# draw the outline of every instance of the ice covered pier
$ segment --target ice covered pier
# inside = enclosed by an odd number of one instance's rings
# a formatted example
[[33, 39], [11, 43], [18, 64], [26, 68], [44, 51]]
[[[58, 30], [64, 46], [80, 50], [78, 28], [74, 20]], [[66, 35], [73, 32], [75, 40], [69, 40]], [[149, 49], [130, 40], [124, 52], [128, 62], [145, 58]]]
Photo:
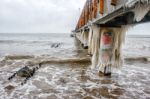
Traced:
[[86, 0], [85, 4], [77, 24], [75, 30], [73, 31], [78, 40], [80, 40], [82, 45], [84, 48], [88, 48], [88, 52], [92, 57], [92, 67], [94, 68], [98, 68], [100, 72], [106, 75], [110, 75], [112, 67], [116, 67], [117, 68], [121, 66], [123, 62], [121, 50], [123, 41], [124, 41], [125, 33], [128, 29], [136, 24], [143, 23], [150, 21], [150, 0]]

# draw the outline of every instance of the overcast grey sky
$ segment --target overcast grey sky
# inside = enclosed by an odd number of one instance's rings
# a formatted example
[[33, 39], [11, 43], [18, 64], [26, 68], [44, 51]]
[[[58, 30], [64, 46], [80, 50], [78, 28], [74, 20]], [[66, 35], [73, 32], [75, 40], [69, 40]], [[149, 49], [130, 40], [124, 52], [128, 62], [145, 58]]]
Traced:
[[[0, 32], [7, 33], [17, 33], [44, 33], [70, 33], [71, 30], [74, 29], [78, 19], [80, 13], [79, 12], [79, 8], [81, 8], [82, 10], [85, 0], [0, 0]], [[149, 32], [150, 24], [144, 24], [146, 25], [142, 25], [138, 26], [132, 30], [130, 34], [149, 34]]]
[[79, 16], [79, 8], [83, 8], [83, 7], [85, 0], [0, 0], [0, 32], [32, 32], [36, 33], [36, 32], [40, 33], [47, 32], [45, 33], [58, 32], [62, 32], [64, 33], [69, 32], [73, 29], [75, 28], [76, 22]]

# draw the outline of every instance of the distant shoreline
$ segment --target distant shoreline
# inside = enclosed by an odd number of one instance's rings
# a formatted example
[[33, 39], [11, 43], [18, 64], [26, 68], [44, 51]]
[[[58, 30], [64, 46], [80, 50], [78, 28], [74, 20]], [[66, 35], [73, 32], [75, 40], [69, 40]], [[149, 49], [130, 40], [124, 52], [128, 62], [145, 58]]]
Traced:
[[125, 37], [132, 38], [150, 38], [150, 35], [128, 35]]
[[[0, 35], [8, 35], [6, 34], [11, 35], [25, 35], [23, 34], [32, 35], [39, 35], [40, 34], [40, 35], [44, 34], [48, 35], [46, 34], [69, 34], [71, 33], [0, 33]], [[150, 38], [150, 35], [126, 35], [126, 37], [132, 38], [136, 38], [134, 37], [139, 38]]]
[[21, 33], [0, 33], [1, 34], [71, 34], [69, 32], [67, 33], [23, 33], [19, 32]]

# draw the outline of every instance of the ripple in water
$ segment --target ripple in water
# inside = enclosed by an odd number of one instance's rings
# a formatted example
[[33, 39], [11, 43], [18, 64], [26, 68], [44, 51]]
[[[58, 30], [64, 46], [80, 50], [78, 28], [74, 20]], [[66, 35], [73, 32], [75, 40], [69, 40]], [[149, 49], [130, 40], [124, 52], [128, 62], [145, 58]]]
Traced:
[[12, 73], [16, 71], [24, 65], [21, 63], [28, 63], [26, 62], [31, 60], [27, 59], [23, 60], [5, 60], [5, 62], [3, 62], [3, 66], [1, 66], [0, 71], [0, 99], [10, 98], [23, 99], [96, 99], [103, 98], [122, 99], [127, 98], [131, 99], [135, 98], [140, 99], [146, 99], [150, 98], [150, 85], [150, 78], [149, 63], [142, 63], [138, 64], [135, 62], [131, 64], [128, 62], [122, 69], [118, 71], [114, 71], [114, 72], [111, 77], [106, 77], [100, 76], [98, 75], [96, 70], [92, 70], [88, 67], [90, 67], [90, 63], [89, 62], [85, 63], [86, 62], [80, 63], [73, 62], [69, 63], [61, 63], [43, 64], [41, 68], [37, 71], [33, 77], [29, 79], [25, 85], [21, 86], [20, 83], [24, 79], [19, 77], [15, 77], [13, 80], [9, 81], [7, 79]]
[[[145, 58], [150, 56], [149, 50], [150, 38], [128, 38], [124, 49], [124, 53], [127, 57], [124, 66], [119, 70], [114, 70], [111, 77], [107, 77], [99, 76], [98, 71], [90, 69], [90, 65], [89, 58], [87, 60], [87, 52], [81, 48], [80, 44], [75, 40], [66, 35], [62, 34], [52, 34], [54, 35], [48, 34], [15, 34], [1, 34], [0, 39], [0, 57], [2, 57], [0, 60], [0, 99], [150, 99], [150, 66], [149, 59]], [[22, 86], [20, 84], [25, 78], [16, 77], [10, 81], [7, 80], [7, 78], [22, 67], [26, 65], [31, 67], [36, 65], [40, 63], [40, 62], [44, 63], [40, 69], [35, 73], [35, 75], [28, 80], [27, 83]], [[56, 48], [50, 45], [54, 43], [61, 43], [62, 45]], [[139, 56], [142, 58], [135, 58], [135, 56]], [[128, 56], [132, 56], [132, 58], [128, 58]], [[20, 41], [26, 41], [24, 42]]]

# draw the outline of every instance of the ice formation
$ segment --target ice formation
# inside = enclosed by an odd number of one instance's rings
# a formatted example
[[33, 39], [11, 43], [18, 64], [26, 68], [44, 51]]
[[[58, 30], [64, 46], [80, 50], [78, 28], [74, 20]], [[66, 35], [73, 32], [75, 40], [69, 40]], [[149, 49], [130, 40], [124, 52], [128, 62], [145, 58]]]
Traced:
[[134, 20], [138, 22], [142, 20], [146, 14], [150, 11], [150, 0], [127, 0], [129, 1], [125, 4], [125, 8], [129, 8], [134, 7], [133, 13], [134, 11]]
[[[122, 53], [122, 45], [125, 39], [125, 34], [128, 30], [130, 28], [135, 25], [128, 25], [122, 26], [119, 28], [118, 28], [100, 27], [90, 22], [87, 24], [90, 24], [88, 28], [89, 28], [89, 32], [83, 31], [81, 35], [82, 35], [81, 38], [82, 42], [86, 45], [88, 45], [88, 53], [92, 55], [93, 55], [91, 60], [92, 62], [92, 68], [96, 68], [95, 67], [99, 68], [100, 71], [104, 71], [104, 68], [109, 65], [110, 66], [118, 68], [118, 67], [122, 66], [123, 62]], [[134, 21], [138, 22], [141, 21], [150, 10], [150, 0], [128, 0], [127, 2], [125, 1], [120, 1], [120, 5], [118, 4], [119, 7], [121, 5], [126, 10], [132, 11], [134, 13], [133, 20]], [[109, 61], [105, 62], [101, 61], [103, 60], [103, 57], [101, 57], [102, 52], [100, 50], [102, 47], [101, 43], [101, 39], [102, 33], [105, 30], [109, 30], [113, 32], [113, 45], [110, 52], [110, 57], [111, 59]], [[108, 12], [105, 14], [108, 14], [118, 8], [110, 5], [111, 0], [108, 0], [104, 2], [108, 5], [105, 6], [105, 12]], [[103, 20], [103, 23], [105, 23], [105, 20]], [[79, 38], [80, 40], [80, 37]]]
[[[93, 47], [92, 45], [94, 52], [93, 51], [92, 62], [92, 68], [97, 67], [95, 68], [99, 68], [100, 71], [104, 71], [105, 66], [110, 65], [113, 67], [119, 68], [118, 67], [122, 66], [123, 61], [122, 54], [122, 45], [124, 41], [125, 37], [125, 35], [126, 31], [132, 26], [122, 26], [121, 28], [103, 28], [97, 29], [99, 28], [94, 28], [95, 32], [94, 32], [95, 34], [93, 38], [95, 41], [95, 43]], [[113, 37], [114, 35], [113, 40], [113, 47], [111, 53], [112, 56], [111, 57], [110, 61], [106, 62], [108, 63], [103, 63], [103, 58], [99, 55], [101, 55], [100, 47], [101, 49], [101, 40], [100, 40], [102, 32], [104, 29], [106, 30], [110, 30], [114, 32]]]
[[[128, 30], [130, 28], [135, 25], [125, 25], [127, 26], [123, 26], [120, 28], [100, 28], [100, 29], [98, 32], [97, 29], [93, 28], [93, 31], [96, 30], [93, 35], [94, 42], [97, 44], [92, 44], [92, 48], [94, 49], [93, 53], [92, 62], [92, 67], [98, 67], [100, 71], [102, 71], [103, 72], [105, 67], [108, 66], [110, 66], [118, 68], [118, 67], [122, 66], [123, 62], [122, 53], [122, 45], [125, 39], [125, 34]], [[100, 50], [101, 46], [101, 38], [94, 37], [95, 36], [101, 37], [102, 31], [102, 30], [106, 29], [104, 30], [110, 30], [114, 32], [113, 42], [113, 46], [111, 54], [111, 58], [110, 61], [106, 62], [106, 63], [102, 61], [103, 59], [104, 58], [99, 56], [102, 54]], [[150, 0], [129, 0], [125, 5], [125, 7], [129, 8], [134, 7], [134, 11], [133, 9], [134, 15], [134, 20], [137, 22], [141, 21], [150, 10]]]
[[137, 22], [141, 21], [144, 17], [150, 10], [150, 4], [147, 5], [139, 4], [135, 6], [134, 13], [134, 18]]

